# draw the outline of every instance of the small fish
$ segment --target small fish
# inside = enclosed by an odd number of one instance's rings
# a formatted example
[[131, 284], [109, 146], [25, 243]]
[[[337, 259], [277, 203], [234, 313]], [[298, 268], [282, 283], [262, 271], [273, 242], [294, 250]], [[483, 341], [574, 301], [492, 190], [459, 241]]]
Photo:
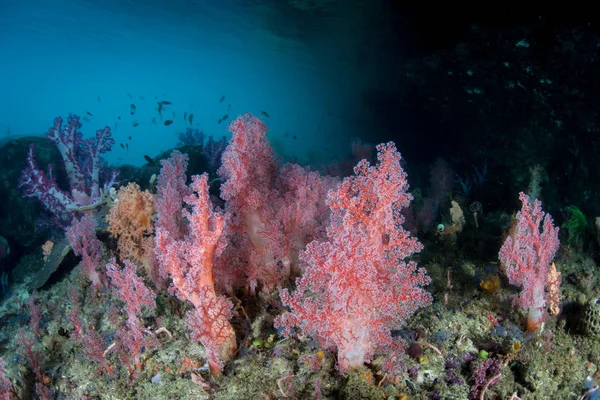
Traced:
[[130, 136], [127, 138], [131, 141], [132, 140], [132, 136]]
[[173, 110], [172, 115], [174, 120], [176, 116], [176, 114]]
[[98, 103], [102, 102], [101, 101], [101, 99], [99, 95], [98, 94], [97, 99]]
[[227, 111], [230, 111], [231, 109], [231, 104], [229, 104], [228, 107]]
[[166, 120], [165, 122], [164, 120], [164, 125], [167, 126], [171, 125], [173, 122], [173, 120]]
[[290, 133], [289, 135], [289, 132], [285, 132], [284, 138], [285, 137], [289, 137]]
[[148, 155], [144, 155], [144, 159], [148, 162], [146, 163], [153, 164], [154, 164], [154, 160], [150, 157]]
[[136, 107], [135, 104], [130, 104], [130, 114], [133, 115], [134, 115], [136, 111]]
[[145, 96], [140, 96], [139, 99], [141, 100], [145, 100]]
[[125, 143], [126, 150], [128, 150], [128, 143]]
[[84, 116], [83, 119], [85, 122], [89, 122], [91, 120], [86, 116]]
[[130, 98], [132, 98], [131, 92], [130, 94], [128, 91], [127, 96]]
[[194, 114], [192, 113], [190, 113], [188, 117], [188, 122], [189, 120], [190, 125], [192, 125]]
[[156, 125], [157, 124], [156, 121], [156, 117], [153, 117], [152, 119], [152, 123]]
[[173, 103], [169, 101], [160, 101], [159, 104], [166, 105], [170, 105]]
[[261, 114], [262, 115], [268, 118], [269, 116], [269, 115], [266, 111], [262, 111]]
[[86, 114], [90, 116], [94, 116], [93, 115], [91, 112], [87, 111], [86, 110]]
[[297, 138], [297, 136], [295, 135], [293, 135], [293, 139], [296, 140]]
[[123, 143], [120, 143], [121, 148], [124, 149], [125, 149], [125, 147]]
[[225, 99], [225, 95], [222, 95], [220, 99], [219, 103], [222, 103]]
[[118, 127], [118, 123], [117, 121], [114, 125], [113, 131], [115, 131], [116, 132]]
[[184, 121], [187, 120], [187, 112], [184, 112]]
[[226, 114], [225, 115], [221, 117], [218, 121], [219, 125], [220, 124], [228, 118], [229, 116], [230, 115]]
[[136, 121], [133, 121], [132, 123], [132, 127], [134, 128], [138, 126], [140, 124]]
[[118, 116], [118, 120], [121, 120], [121, 116]]
[[162, 114], [163, 104], [160, 102], [158, 102], [158, 108], [157, 108], [159, 116], [162, 118]]

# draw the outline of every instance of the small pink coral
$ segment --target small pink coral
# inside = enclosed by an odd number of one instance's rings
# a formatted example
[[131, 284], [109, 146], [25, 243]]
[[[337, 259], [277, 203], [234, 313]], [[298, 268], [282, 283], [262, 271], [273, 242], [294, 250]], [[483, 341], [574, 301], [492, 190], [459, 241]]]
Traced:
[[92, 287], [96, 289], [102, 286], [102, 277], [97, 269], [102, 253], [102, 244], [96, 236], [96, 232], [97, 222], [93, 216], [89, 214], [85, 214], [81, 219], [74, 218], [71, 225], [67, 230], [66, 235], [70, 243], [75, 254], [82, 256], [83, 266], [84, 272], [92, 283]]
[[514, 231], [507, 238], [499, 252], [499, 259], [504, 268], [510, 283], [522, 288], [516, 302], [524, 310], [528, 311], [527, 330], [536, 331], [540, 326], [543, 320], [546, 298], [545, 289], [552, 261], [559, 246], [558, 232], [559, 228], [554, 226], [551, 216], [542, 211], [542, 203], [538, 200], [530, 201], [529, 196], [521, 192], [519, 196], [523, 206], [516, 216], [516, 225]]

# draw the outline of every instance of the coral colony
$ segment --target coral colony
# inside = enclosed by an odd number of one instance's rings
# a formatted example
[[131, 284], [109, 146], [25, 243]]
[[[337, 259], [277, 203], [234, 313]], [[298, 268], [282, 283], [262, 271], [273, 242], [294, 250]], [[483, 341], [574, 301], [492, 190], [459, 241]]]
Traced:
[[65, 128], [61, 117], [56, 118], [50, 130], [46, 133], [46, 137], [56, 145], [62, 156], [70, 187], [68, 192], [59, 188], [56, 182], [52, 166], [48, 166], [47, 174], [38, 168], [34, 156], [34, 146], [31, 144], [27, 157], [27, 168], [23, 170], [20, 186], [22, 186], [24, 195], [28, 197], [36, 197], [54, 216], [59, 223], [68, 224], [70, 217], [76, 211], [92, 210], [104, 202], [108, 190], [115, 185], [116, 173], [111, 173], [108, 180], [101, 182], [101, 155], [109, 151], [114, 143], [109, 127], [98, 130], [95, 138], [83, 140], [80, 130], [81, 125], [77, 116], [69, 115]]
[[[209, 195], [209, 174], [186, 176], [189, 157], [176, 150], [163, 162], [153, 193], [133, 183], [116, 189], [116, 174], [103, 171], [102, 155], [114, 144], [109, 127], [98, 130], [94, 138], [83, 140], [78, 117], [56, 118], [46, 137], [60, 149], [69, 183], [67, 190], [59, 188], [51, 165], [45, 173], [37, 167], [31, 145], [21, 180], [24, 196], [37, 198], [65, 230], [73, 252], [81, 258], [81, 281], [71, 283], [63, 335], [71, 341], [71, 351], [95, 365], [95, 374], [110, 378], [125, 377], [130, 386], [146, 373], [157, 383], [168, 368], [155, 361], [151, 372], [145, 371], [153, 352], [170, 340], [201, 344], [210, 375], [220, 376], [232, 360], [243, 357], [248, 351], [249, 310], [266, 303], [271, 313], [272, 336], [285, 340], [310, 339], [319, 353], [301, 358], [315, 369], [331, 354], [343, 376], [377, 359], [385, 376], [418, 375], [418, 366], [403, 370], [404, 353], [423, 358], [423, 344], [442, 354], [436, 347], [394, 332], [401, 331], [413, 314], [432, 305], [433, 298], [426, 288], [431, 279], [412, 257], [424, 247], [405, 227], [405, 216], [412, 198], [396, 145], [392, 142], [377, 145], [377, 162], [359, 161], [351, 176], [339, 179], [296, 164], [281, 164], [266, 139], [267, 125], [248, 113], [230, 123], [231, 138], [219, 159], [220, 196], [225, 207], [217, 207]], [[520, 290], [514, 302], [527, 313], [526, 330], [539, 331], [547, 315], [546, 308], [558, 309], [560, 278], [552, 261], [559, 246], [558, 231], [539, 201], [520, 193], [522, 208], [498, 255], [509, 282]], [[42, 348], [50, 315], [61, 318], [56, 310], [43, 313], [32, 296], [30, 328], [21, 330], [18, 337], [19, 357], [27, 362], [38, 398], [51, 399], [58, 394], [48, 362], [50, 353]], [[497, 383], [502, 362], [483, 357], [482, 361], [470, 361], [473, 377], [470, 397], [484, 398], [485, 391]], [[16, 387], [5, 376], [5, 363], [0, 359], [0, 398], [18, 398]], [[461, 361], [455, 357], [445, 360], [446, 376], [457, 384], [466, 384], [459, 376]], [[197, 365], [184, 356], [193, 380], [207, 391], [213, 390]], [[281, 393], [293, 393], [292, 372], [276, 382]], [[99, 224], [107, 224], [110, 242], [97, 236]], [[315, 399], [327, 382], [314, 381]], [[83, 309], [94, 311], [87, 316]], [[273, 353], [283, 354], [281, 347]]]

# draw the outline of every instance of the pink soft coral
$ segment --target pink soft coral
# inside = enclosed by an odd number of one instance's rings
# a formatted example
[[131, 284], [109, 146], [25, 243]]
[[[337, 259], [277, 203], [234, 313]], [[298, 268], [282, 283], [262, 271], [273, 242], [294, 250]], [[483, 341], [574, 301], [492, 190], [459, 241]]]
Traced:
[[[519, 197], [522, 203], [522, 209], [517, 213], [515, 231], [508, 236], [499, 253], [499, 258], [504, 268], [510, 283], [522, 288], [521, 292], [517, 299], [517, 304], [524, 310], [528, 311], [527, 330], [536, 331], [541, 325], [544, 315], [544, 308], [546, 301], [545, 287], [549, 278], [556, 281], [556, 277], [549, 276], [551, 263], [559, 246], [558, 232], [560, 228], [554, 227], [551, 216], [542, 212], [542, 206], [539, 200], [530, 201], [529, 196], [521, 192]], [[540, 225], [543, 229], [540, 232]]]
[[245, 270], [250, 292], [254, 294], [259, 283], [263, 286], [264, 291], [270, 291], [290, 276], [278, 270], [277, 264], [282, 256], [282, 245], [284, 238], [279, 225], [277, 202], [279, 195], [275, 188], [278, 166], [275, 154], [271, 148], [266, 137], [267, 127], [262, 121], [248, 113], [238, 118], [228, 126], [233, 135], [222, 157], [222, 164], [217, 174], [226, 181], [221, 185], [221, 196], [226, 202], [227, 210], [231, 212], [232, 217], [228, 227], [230, 240], [240, 243], [238, 257], [243, 257], [247, 263]]
[[83, 260], [83, 270], [91, 282], [94, 290], [100, 288], [103, 284], [102, 276], [97, 269], [102, 253], [102, 242], [97, 238], [96, 233], [97, 222], [93, 215], [86, 214], [79, 219], [74, 218], [71, 225], [67, 230], [66, 235], [71, 245], [73, 250], [76, 255], [81, 255]]
[[233, 136], [222, 158], [222, 166], [217, 173], [225, 180], [221, 187], [221, 197], [226, 200], [226, 209], [232, 216], [227, 227], [229, 245], [219, 263], [221, 267], [216, 275], [219, 286], [231, 293], [240, 286], [254, 294], [257, 288], [268, 293], [289, 283], [290, 277], [299, 273], [298, 254], [310, 240], [323, 237], [330, 210], [325, 204], [326, 192], [337, 184], [339, 180], [329, 177], [322, 177], [319, 173], [295, 164], [279, 165], [266, 137], [267, 127], [261, 120], [247, 113], [237, 118], [230, 126]]
[[180, 210], [179, 213], [189, 221], [188, 232], [180, 238], [175, 238], [171, 232], [163, 227], [157, 228], [155, 253], [162, 267], [172, 278], [172, 290], [179, 299], [190, 302], [195, 308], [187, 314], [187, 325], [192, 331], [192, 337], [202, 343], [206, 349], [209, 365], [212, 373], [216, 374], [222, 370], [223, 362], [232, 357], [236, 350], [236, 342], [235, 333], [229, 321], [232, 315], [232, 303], [224, 297], [216, 294], [214, 283], [213, 266], [215, 258], [222, 252], [224, 246], [223, 231], [227, 214], [215, 210], [209, 199], [207, 174], [193, 176], [190, 188], [194, 192], [183, 199], [191, 210]]
[[292, 311], [276, 319], [276, 324], [289, 334], [294, 326], [300, 328], [303, 336], [310, 336], [318, 340], [323, 346], [337, 350], [340, 369], [344, 371], [361, 366], [376, 353], [386, 353], [397, 347], [390, 334], [391, 329], [400, 325], [419, 308], [429, 305], [432, 300], [431, 295], [422, 288], [431, 281], [424, 270], [418, 268], [414, 262], [405, 262], [405, 258], [421, 250], [422, 245], [403, 228], [401, 210], [409, 205], [411, 199], [405, 174], [400, 165], [400, 155], [391, 141], [378, 146], [378, 166], [372, 166], [364, 159], [355, 168], [355, 175], [347, 178], [335, 189], [328, 193], [328, 204], [332, 211], [331, 223], [327, 231], [327, 240], [310, 242], [300, 258], [305, 265], [305, 274], [297, 281], [297, 289], [293, 294], [283, 291], [282, 300]]
[[[156, 308], [155, 300], [156, 296], [154, 292], [145, 285], [141, 277], [137, 276], [136, 271], [136, 266], [128, 260], [123, 260], [124, 268], [120, 269], [113, 257], [106, 266], [107, 273], [115, 292], [125, 305], [125, 310], [127, 314], [127, 319], [124, 326], [120, 326], [117, 331], [119, 359], [129, 366], [129, 359], [133, 358], [136, 370], [141, 370], [142, 366], [141, 359], [142, 349], [157, 345], [156, 341], [151, 337], [143, 334], [147, 330], [143, 325], [140, 317], [143, 309], [145, 308], [152, 311]], [[129, 372], [133, 373], [131, 367]]]

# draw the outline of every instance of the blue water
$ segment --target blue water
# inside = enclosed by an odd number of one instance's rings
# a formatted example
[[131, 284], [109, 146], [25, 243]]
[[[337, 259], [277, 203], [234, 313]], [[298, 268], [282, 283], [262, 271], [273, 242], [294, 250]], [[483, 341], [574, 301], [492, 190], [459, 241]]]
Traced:
[[[321, 162], [348, 151], [348, 137], [366, 134], [369, 118], [360, 102], [360, 90], [378, 79], [356, 66], [360, 57], [358, 28], [346, 14], [338, 19], [330, 15], [308, 29], [296, 20], [282, 21], [282, 14], [272, 8], [273, 2], [240, 0], [210, 1], [171, 0], [167, 1], [35, 0], [0, 0], [0, 137], [45, 134], [56, 116], [74, 113], [89, 118], [81, 128], [86, 138], [105, 125], [111, 126], [117, 143], [106, 158], [110, 163], [142, 165], [144, 153], [153, 156], [176, 145], [178, 132], [190, 126], [183, 113], [194, 113], [193, 127], [217, 137], [227, 133], [226, 124], [241, 113], [266, 111], [272, 145], [283, 157], [296, 157], [307, 162]], [[159, 119], [156, 101], [172, 101]], [[136, 104], [136, 115], [130, 115], [130, 104]], [[162, 124], [167, 118], [175, 121], [170, 127]], [[219, 125], [218, 120], [226, 114], [230, 118]], [[129, 150], [122, 149], [118, 144], [129, 143]]]

